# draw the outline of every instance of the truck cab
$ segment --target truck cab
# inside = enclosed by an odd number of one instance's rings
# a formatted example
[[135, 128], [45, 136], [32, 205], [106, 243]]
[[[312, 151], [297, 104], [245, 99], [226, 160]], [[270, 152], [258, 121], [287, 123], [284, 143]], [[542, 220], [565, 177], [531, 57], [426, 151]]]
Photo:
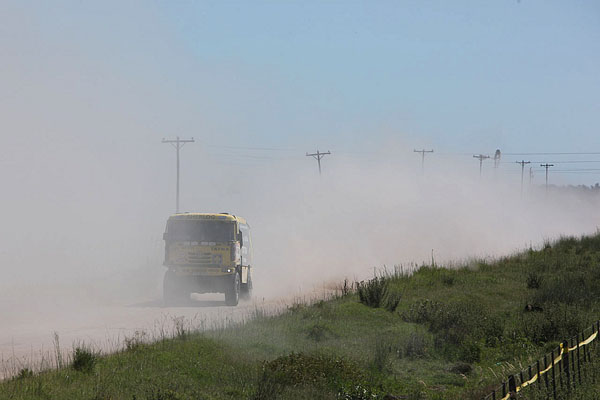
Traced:
[[249, 226], [245, 219], [228, 213], [178, 213], [169, 217], [163, 237], [165, 241], [165, 257], [164, 264], [167, 268], [163, 283], [163, 297], [166, 305], [176, 305], [190, 301], [190, 293], [224, 293], [226, 304], [232, 306], [237, 305], [240, 298], [250, 298], [252, 289], [252, 246]]

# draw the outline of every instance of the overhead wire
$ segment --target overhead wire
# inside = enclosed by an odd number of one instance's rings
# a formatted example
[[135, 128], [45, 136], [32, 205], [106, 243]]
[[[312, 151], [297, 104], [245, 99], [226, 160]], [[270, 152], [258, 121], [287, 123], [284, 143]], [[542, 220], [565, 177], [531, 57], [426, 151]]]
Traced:
[[536, 153], [502, 153], [502, 155], [600, 155], [600, 152], [538, 152]]

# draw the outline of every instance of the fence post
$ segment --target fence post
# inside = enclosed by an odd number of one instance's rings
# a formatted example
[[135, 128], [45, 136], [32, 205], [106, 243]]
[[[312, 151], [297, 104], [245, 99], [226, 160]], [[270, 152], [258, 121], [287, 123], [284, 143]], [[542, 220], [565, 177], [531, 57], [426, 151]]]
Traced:
[[[587, 351], [588, 351], [588, 361], [592, 362], [593, 356], [594, 358], [596, 354], [595, 351], [597, 347], [600, 340], [600, 321], [598, 321], [593, 325], [592, 330], [592, 334], [595, 333], [598, 335], [594, 341], [590, 343], [590, 345]], [[591, 372], [592, 381], [595, 385], [596, 381], [596, 373], [593, 369]]]
[[492, 392], [492, 400], [496, 400], [496, 396], [495, 392], [496, 394], [495, 388]]
[[[544, 378], [546, 390], [547, 391], [549, 390], [548, 377], [548, 371], [544, 374]], [[546, 370], [548, 366], [547, 361], [547, 355], [544, 355], [544, 370]]]
[[562, 367], [565, 372], [566, 377], [567, 389], [570, 392], [571, 381], [570, 377], [569, 352], [569, 340], [564, 340], [563, 343]]
[[[577, 352], [577, 363], [578, 375], [579, 385], [583, 384], [582, 383], [581, 374], [581, 363], [580, 359], [579, 338], [580, 337], [576, 336]], [[583, 336], [583, 331], [582, 334]]]
[[519, 374], [520, 381], [520, 385], [522, 385], [524, 381], [523, 373], [522, 369]]
[[[591, 343], [587, 343], [584, 347], [584, 354], [585, 352], [584, 358], [585, 362], [589, 362], [590, 361], [589, 356], [589, 344]], [[583, 336], [582, 337], [583, 342], [584, 341], [586, 340], [585, 336]], [[583, 335], [583, 333], [581, 334]], [[593, 334], [593, 331], [592, 332]]]
[[[553, 392], [553, 396], [555, 400], [557, 399], [556, 390], [555, 368], [554, 357], [554, 350], [552, 350], [551, 353], [551, 358], [550, 363], [551, 361], [552, 380]], [[561, 379], [561, 388], [562, 386], [562, 377]]]
[[[563, 376], [563, 365], [562, 361], [560, 362], [558, 362], [558, 369], [560, 385], [561, 389], [565, 388], [564, 387]], [[561, 350], [559, 346], [559, 352], [557, 354], [557, 359], [559, 354], [563, 354], [560, 351]]]
[[540, 363], [539, 358], [536, 362], [537, 373], [538, 389], [539, 390], [541, 390], [541, 382], [540, 367]]
[[[574, 353], [570, 356], [571, 360], [571, 372], [573, 380], [573, 386], [575, 389], [577, 382], [577, 377], [575, 363], [576, 354]], [[576, 342], [571, 337], [570, 344], [571, 342], [570, 347], [573, 347], [574, 342]]]
[[510, 397], [511, 399], [516, 398], [516, 384], [514, 375], [510, 375], [508, 379], [509, 391]]
[[502, 384], [502, 398], [504, 398], [505, 397], [507, 393], [506, 392], [506, 382], [503, 381]]

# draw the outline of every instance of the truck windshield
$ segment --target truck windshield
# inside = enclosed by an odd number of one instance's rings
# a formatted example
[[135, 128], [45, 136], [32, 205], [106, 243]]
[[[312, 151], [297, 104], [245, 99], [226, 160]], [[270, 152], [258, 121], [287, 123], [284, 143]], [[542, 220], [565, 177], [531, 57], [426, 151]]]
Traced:
[[234, 240], [234, 223], [230, 222], [214, 221], [180, 220], [170, 222], [168, 228], [168, 236], [170, 241], [225, 242]]

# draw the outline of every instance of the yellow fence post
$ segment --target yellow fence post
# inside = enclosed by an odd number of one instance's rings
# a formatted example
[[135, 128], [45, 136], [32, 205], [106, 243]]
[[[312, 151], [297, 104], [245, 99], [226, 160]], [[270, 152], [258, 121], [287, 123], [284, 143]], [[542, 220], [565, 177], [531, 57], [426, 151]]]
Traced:
[[568, 340], [564, 340], [563, 344], [562, 367], [565, 372], [567, 387], [567, 391], [571, 392], [570, 391], [571, 382], [570, 377], [569, 353], [569, 344]]

